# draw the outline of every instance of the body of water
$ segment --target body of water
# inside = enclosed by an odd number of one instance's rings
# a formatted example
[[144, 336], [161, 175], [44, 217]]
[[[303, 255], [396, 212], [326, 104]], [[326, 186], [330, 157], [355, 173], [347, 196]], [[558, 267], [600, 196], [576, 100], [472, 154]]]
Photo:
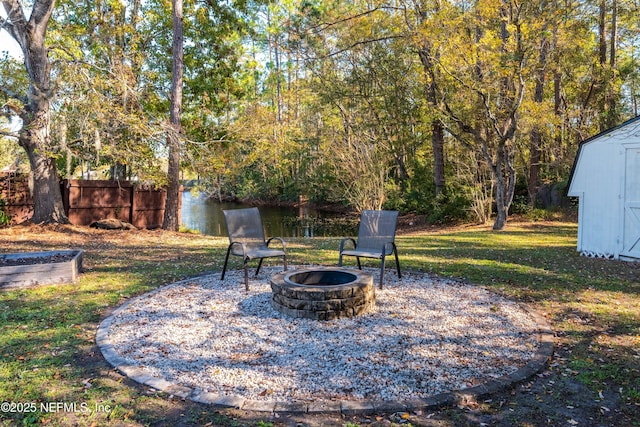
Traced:
[[[265, 230], [266, 237], [309, 237], [352, 236], [357, 234], [357, 219], [349, 218], [342, 214], [317, 210], [306, 207], [278, 207], [258, 206]], [[221, 203], [203, 196], [195, 197], [188, 191], [183, 192], [181, 216], [182, 225], [190, 229], [196, 230], [203, 234], [218, 236], [227, 236], [226, 228], [222, 210], [244, 208], [253, 206], [237, 203]]]

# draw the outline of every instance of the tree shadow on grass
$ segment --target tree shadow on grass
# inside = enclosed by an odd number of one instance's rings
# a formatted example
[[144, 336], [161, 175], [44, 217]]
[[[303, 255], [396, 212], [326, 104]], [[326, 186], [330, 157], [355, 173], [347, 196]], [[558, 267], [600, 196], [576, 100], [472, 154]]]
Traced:
[[572, 292], [593, 288], [604, 291], [621, 292], [637, 295], [640, 291], [640, 263], [595, 259], [581, 256], [575, 251], [571, 240], [558, 239], [557, 234], [551, 239], [543, 239], [527, 244], [521, 242], [509, 243], [520, 235], [530, 237], [529, 233], [523, 231], [503, 233], [476, 232], [448, 234], [423, 237], [408, 237], [400, 239], [401, 263], [405, 257], [404, 264], [445, 276], [461, 278], [472, 283], [504, 289], [505, 293], [518, 297], [523, 295], [527, 300], [538, 301], [550, 298], [555, 299], [562, 295], [570, 299]]

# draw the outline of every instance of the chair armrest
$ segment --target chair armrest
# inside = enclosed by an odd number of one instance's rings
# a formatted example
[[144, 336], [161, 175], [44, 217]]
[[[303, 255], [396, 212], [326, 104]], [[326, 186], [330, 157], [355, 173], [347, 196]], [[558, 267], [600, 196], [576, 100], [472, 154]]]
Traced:
[[242, 249], [243, 259], [244, 260], [246, 260], [247, 256], [247, 249], [245, 243], [241, 242], [232, 242], [229, 246], [229, 250], [230, 250], [236, 245], [240, 245]]
[[286, 251], [286, 243], [284, 239], [279, 237], [270, 237], [266, 242], [266, 246], [269, 247], [270, 242], [275, 239], [276, 240], [280, 241], [281, 244], [283, 248], [283, 251]]
[[[394, 241], [389, 241], [391, 242], [386, 242], [383, 247], [383, 254], [388, 255], [386, 254], [391, 254], [395, 251], [398, 250]], [[391, 250], [387, 252], [387, 248], [390, 247]]]
[[353, 244], [353, 248], [355, 249], [357, 245], [356, 246], [356, 241], [352, 238], [343, 238], [340, 243], [339, 252], [342, 253], [345, 248], [344, 247], [345, 243], [349, 241]]

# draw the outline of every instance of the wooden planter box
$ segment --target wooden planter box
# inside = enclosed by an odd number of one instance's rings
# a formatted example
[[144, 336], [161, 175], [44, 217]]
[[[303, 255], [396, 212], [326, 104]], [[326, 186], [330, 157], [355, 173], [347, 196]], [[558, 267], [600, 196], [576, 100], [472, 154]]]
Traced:
[[64, 251], [33, 252], [6, 254], [0, 254], [0, 290], [23, 288], [38, 285], [76, 282], [82, 269], [82, 250], [68, 250]]

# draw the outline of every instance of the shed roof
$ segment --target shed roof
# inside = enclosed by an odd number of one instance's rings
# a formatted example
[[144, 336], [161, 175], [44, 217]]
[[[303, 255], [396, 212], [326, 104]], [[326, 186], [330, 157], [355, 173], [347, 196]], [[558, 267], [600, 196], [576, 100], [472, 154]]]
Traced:
[[628, 120], [623, 123], [612, 128], [606, 130], [588, 138], [579, 143], [578, 149], [572, 166], [568, 182], [565, 191], [568, 194], [571, 184], [573, 180], [578, 161], [582, 151], [583, 146], [596, 140], [603, 136], [625, 127], [640, 120], [640, 115]]

